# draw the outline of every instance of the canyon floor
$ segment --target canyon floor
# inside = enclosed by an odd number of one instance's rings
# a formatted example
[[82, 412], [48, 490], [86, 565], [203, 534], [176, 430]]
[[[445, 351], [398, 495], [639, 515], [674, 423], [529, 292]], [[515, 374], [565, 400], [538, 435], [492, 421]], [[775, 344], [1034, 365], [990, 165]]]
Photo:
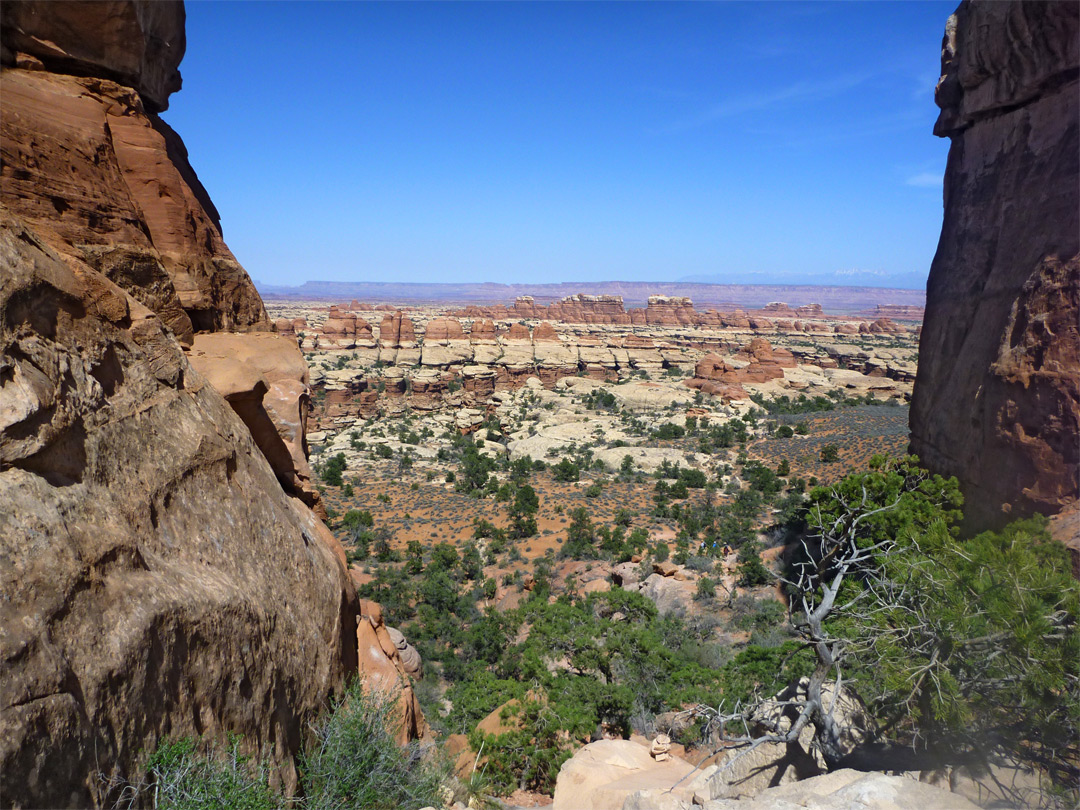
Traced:
[[[779, 595], [772, 584], [740, 585], [739, 547], [753, 540], [766, 567], [782, 552], [782, 523], [810, 486], [835, 482], [876, 455], [903, 456], [908, 446], [907, 420], [917, 349], [918, 322], [862, 319], [817, 313], [802, 323], [775, 317], [778, 311], [728, 314], [739, 325], [586, 323], [502, 315], [500, 310], [446, 306], [399, 307], [270, 300], [266, 306], [279, 331], [295, 336], [311, 368], [312, 410], [307, 438], [329, 524], [347, 551], [352, 578], [362, 596], [381, 602], [388, 623], [402, 628], [424, 655], [424, 675], [416, 688], [429, 723], [449, 739], [462, 775], [475, 755], [464, 740], [476, 718], [454, 709], [454, 676], [436, 659], [456, 651], [417, 611], [426, 572], [448, 546], [463, 569], [472, 554], [477, 571], [459, 578], [479, 614], [513, 612], [543, 586], [549, 599], [607, 591], [616, 585], [642, 593], [664, 615], [688, 621], [719, 662], [769, 633], [781, 640], [779, 614], [768, 611]], [[526, 482], [535, 494], [535, 531], [515, 532], [514, 492]], [[688, 300], [650, 300], [651, 320], [701, 320]], [[578, 547], [584, 522], [589, 539], [622, 551], [595, 555]], [[514, 794], [519, 805], [548, 802], [542, 790]], [[585, 318], [612, 301], [586, 301]], [[710, 529], [694, 522], [706, 514]]]

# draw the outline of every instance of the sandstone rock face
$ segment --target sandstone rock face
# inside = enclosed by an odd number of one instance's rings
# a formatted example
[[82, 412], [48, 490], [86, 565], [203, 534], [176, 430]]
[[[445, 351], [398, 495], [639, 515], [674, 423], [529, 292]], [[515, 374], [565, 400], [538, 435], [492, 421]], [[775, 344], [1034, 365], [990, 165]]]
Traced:
[[722, 358], [714, 354], [707, 354], [696, 364], [694, 377], [685, 383], [688, 387], [731, 400], [748, 398], [743, 383], [761, 383], [784, 378], [784, 369], [795, 368], [797, 364], [790, 350], [775, 348], [763, 337], [755, 337], [740, 350], [736, 358], [742, 363], [738, 367], [730, 365]]
[[924, 307], [910, 305], [878, 304], [872, 311], [868, 313], [873, 319], [884, 318], [888, 318], [894, 320], [902, 320], [922, 322], [925, 314]]
[[684, 297], [669, 297], [656, 295], [649, 297], [645, 314], [645, 323], [649, 325], [691, 325], [696, 323], [696, 316], [691, 299]]
[[[630, 794], [643, 790], [667, 790], [693, 771], [693, 765], [673, 757], [661, 762], [655, 761], [650, 755], [649, 748], [627, 740], [602, 740], [588, 744], [564, 763], [557, 777], [552, 810], [621, 810]], [[675, 792], [675, 797], [689, 802], [693, 795], [692, 780], [686, 780]]]
[[374, 346], [371, 324], [349, 311], [343, 312], [335, 306], [331, 306], [326, 320], [322, 325], [321, 330], [317, 338], [317, 344], [319, 348], [330, 349], [352, 349], [358, 346], [370, 348]]
[[407, 652], [410, 648], [415, 657], [409, 656], [409, 664], [404, 660], [395, 637], [402, 642], [405, 638], [398, 632], [384, 626], [382, 608], [378, 603], [363, 600], [356, 626], [356, 637], [359, 660], [358, 670], [365, 683], [365, 688], [396, 697], [399, 723], [395, 731], [396, 738], [402, 744], [424, 737], [428, 733], [427, 725], [412, 688], [409, 669], [420, 670], [419, 654], [406, 643]]
[[1077, 68], [1080, 63], [1080, 10], [1075, 3], [963, 2], [947, 24], [936, 100], [942, 110], [934, 132], [952, 140], [946, 172], [944, 224], [928, 283], [926, 312], [911, 412], [912, 448], [931, 469], [960, 478], [971, 528], [990, 527], [1035, 510], [1051, 514], [1077, 498], [1080, 469], [1080, 369], [1077, 326], [1080, 309], [1080, 192]]
[[533, 332], [532, 338], [534, 342], [558, 342], [559, 338], [557, 333], [549, 322], [543, 321], [537, 325]]
[[277, 476], [285, 491], [298, 497], [308, 506], [315, 507], [319, 504], [319, 495], [312, 483], [305, 435], [310, 402], [307, 365], [293, 339], [269, 333], [209, 333], [196, 335], [188, 360], [225, 398], [248, 427], [255, 441]]
[[185, 10], [181, 0], [137, 0], [133, 2], [59, 2], [47, 13], [42, 13], [37, 3], [11, 0], [0, 9], [0, 24], [4, 28], [5, 64], [14, 64], [18, 53], [38, 59], [50, 72], [107, 78], [137, 90], [148, 110], [158, 113], [167, 109], [169, 96], [181, 88], [181, 77], [178, 68], [185, 51]]
[[[183, 51], [183, 7], [172, 3], [12, 3], [4, 3], [0, 122], [0, 498], [0, 593], [0, 794], [14, 806], [112, 806], [125, 780], [141, 781], [146, 757], [162, 737], [240, 734], [248, 751], [271, 759], [286, 790], [296, 787], [295, 759], [313, 721], [356, 668], [355, 598], [340, 545], [313, 512], [304, 441], [308, 371], [297, 349], [295, 320], [272, 336], [262, 300], [221, 239], [217, 213], [187, 161], [183, 143], [154, 113], [180, 84], [176, 68]], [[198, 341], [194, 364], [183, 352]]]
[[0, 790], [6, 801], [23, 806], [99, 806], [112, 804], [104, 779], [138, 779], [145, 755], [163, 735], [243, 734], [245, 745], [275, 759], [287, 788], [295, 784], [294, 760], [311, 721], [355, 668], [355, 597], [348, 579], [310, 510], [286, 495], [250, 432], [219, 392], [187, 360], [178, 342], [156, 315], [87, 264], [59, 255], [22, 223], [5, 213], [0, 223], [0, 503], [0, 593], [0, 682]]
[[531, 336], [528, 327], [520, 323], [513, 323], [509, 328], [506, 337], [507, 340], [516, 341], [527, 341], [531, 339]]
[[622, 297], [613, 295], [598, 295], [576, 294], [546, 307], [546, 317], [566, 323], [597, 324], [630, 324], [630, 318], [624, 307]]
[[435, 318], [428, 322], [425, 333], [425, 341], [465, 340], [465, 335], [463, 329], [459, 321], [454, 318]]
[[[138, 94], [132, 88], [106, 80], [7, 68], [2, 73], [3, 106], [0, 110], [0, 201], [30, 225], [56, 251], [85, 261], [157, 313], [182, 341], [189, 342], [194, 330], [268, 330], [269, 324], [262, 303], [249, 277], [222, 241], [218, 215], [188, 161], [182, 140], [155, 114], [146, 112]], [[44, 17], [42, 9], [68, 9], [68, 3], [32, 5]]]
[[385, 315], [380, 326], [379, 342], [382, 347], [389, 348], [411, 348], [416, 345], [415, 328], [413, 322], [400, 311], [396, 311], [391, 314]]
[[470, 335], [470, 339], [474, 342], [494, 342], [496, 339], [496, 331], [494, 322], [489, 319], [478, 319], [471, 324]]
[[510, 310], [511, 317], [534, 318], [544, 317], [546, 314], [546, 308], [542, 306], [536, 306], [533, 296], [519, 296]]

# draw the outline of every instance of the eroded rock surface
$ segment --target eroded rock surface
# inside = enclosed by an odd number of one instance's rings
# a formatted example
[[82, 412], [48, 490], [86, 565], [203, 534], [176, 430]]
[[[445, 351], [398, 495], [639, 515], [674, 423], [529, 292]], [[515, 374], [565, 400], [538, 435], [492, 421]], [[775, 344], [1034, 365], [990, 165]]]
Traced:
[[[693, 765], [672, 756], [660, 763], [652, 758], [648, 747], [626, 740], [601, 740], [589, 744], [575, 753], [573, 757], [565, 762], [559, 772], [554, 793], [553, 810], [621, 810], [629, 796], [639, 791], [666, 791], [692, 773]], [[689, 804], [697, 784], [688, 778], [670, 795]]]
[[428, 732], [427, 725], [412, 687], [411, 677], [419, 677], [421, 670], [420, 656], [399, 631], [384, 624], [382, 609], [378, 603], [363, 600], [356, 626], [356, 634], [359, 663], [358, 669], [367, 689], [375, 691], [395, 700], [397, 706], [395, 737], [402, 744], [425, 736]]
[[[135, 89], [103, 78], [67, 75], [5, 67], [2, 76], [3, 104], [0, 110], [0, 202], [20, 217], [56, 252], [85, 261], [158, 314], [182, 342], [189, 343], [194, 330], [268, 330], [269, 323], [261, 301], [250, 279], [223, 242], [218, 215], [189, 163], [183, 142], [156, 114], [148, 112]], [[34, 5], [39, 17], [48, 15], [40, 9], [67, 9], [68, 3]], [[81, 7], [104, 13], [116, 3], [89, 3]]]
[[307, 420], [310, 403], [307, 366], [294, 340], [286, 336], [269, 333], [207, 333], [197, 335], [189, 352], [189, 360], [225, 398], [248, 427], [255, 441], [286, 491], [300, 498], [309, 506], [315, 507], [319, 502], [318, 492], [312, 484], [306, 440]]
[[0, 385], [0, 560], [0, 625], [6, 629], [0, 640], [0, 789], [6, 800], [25, 806], [98, 806], [109, 802], [107, 779], [139, 779], [139, 765], [161, 736], [240, 733], [247, 745], [275, 758], [286, 788], [295, 783], [294, 757], [310, 722], [356, 666], [352, 586], [309, 510], [286, 495], [248, 429], [221, 395], [189, 364], [176, 339], [153, 313], [86, 264], [67, 263], [30, 230], [5, 213], [0, 228]]
[[735, 799], [717, 799], [690, 803], [657, 789], [640, 791], [630, 796], [622, 806], [623, 810], [693, 810], [699, 806], [704, 810], [909, 810], [914, 807], [929, 810], [977, 810], [978, 806], [963, 797], [907, 777], [846, 770], [842, 770], [768, 788], [751, 798]]
[[928, 282], [927, 305], [911, 412], [912, 448], [932, 470], [959, 477], [966, 499], [965, 512], [973, 528], [985, 528], [1034, 511], [1054, 513], [1077, 498], [1080, 469], [1080, 201], [1078, 80], [1080, 65], [1080, 6], [1074, 3], [963, 2], [947, 24], [937, 96], [941, 112], [934, 132], [952, 140], [946, 173], [944, 225]]
[[[356, 597], [340, 545], [311, 510], [304, 447], [307, 369], [293, 337], [272, 335], [260, 297], [222, 240], [216, 212], [190, 166], [181, 140], [154, 113], [180, 84], [176, 67], [183, 52], [183, 7], [174, 3], [9, 3], [4, 3], [0, 125], [0, 574], [0, 793], [14, 807], [111, 806], [127, 782], [142, 782], [145, 760], [163, 737], [242, 735], [244, 749], [271, 760], [276, 780], [288, 792], [296, 785], [295, 758], [317, 716], [356, 668]], [[193, 344], [212, 385], [184, 353]], [[235, 329], [249, 334], [204, 334]]]
[[38, 3], [11, 0], [0, 9], [0, 24], [4, 29], [4, 63], [9, 64], [28, 57], [52, 72], [112, 79], [138, 91], [148, 109], [158, 113], [168, 108], [168, 97], [182, 86], [178, 68], [186, 49], [184, 4], [181, 0], [143, 0], [93, 3], [57, 2], [44, 14]]

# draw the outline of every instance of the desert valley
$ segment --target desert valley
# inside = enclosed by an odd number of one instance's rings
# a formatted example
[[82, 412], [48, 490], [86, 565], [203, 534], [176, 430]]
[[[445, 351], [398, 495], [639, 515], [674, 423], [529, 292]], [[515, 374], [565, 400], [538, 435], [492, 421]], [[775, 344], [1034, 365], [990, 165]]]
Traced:
[[256, 285], [225, 243], [219, 218], [178, 134], [160, 118], [180, 84], [186, 17], [182, 2], [11, 2], [3, 4], [0, 260], [0, 807], [511, 808], [554, 806], [555, 810], [730, 810], [1075, 807], [1080, 772], [1080, 483], [1080, 178], [1077, 101], [1080, 19], [1075, 3], [963, 2], [945, 26], [936, 133], [953, 141], [946, 172], [944, 224], [926, 290], [628, 282], [500, 285], [313, 282], [293, 287]]

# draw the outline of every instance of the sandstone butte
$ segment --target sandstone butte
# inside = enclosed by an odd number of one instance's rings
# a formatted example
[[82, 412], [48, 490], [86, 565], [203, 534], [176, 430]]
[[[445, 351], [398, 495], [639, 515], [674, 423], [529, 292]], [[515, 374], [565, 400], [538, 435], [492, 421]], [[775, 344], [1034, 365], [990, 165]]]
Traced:
[[[927, 303], [911, 410], [912, 450], [933, 470], [959, 478], [966, 499], [965, 512], [972, 529], [990, 528], [1033, 511], [1054, 514], [1077, 502], [1080, 449], [1080, 193], [1078, 117], [1080, 50], [1080, 5], [1071, 2], [1027, 3], [963, 2], [949, 20], [942, 47], [942, 72], [935, 95], [941, 111], [934, 132], [951, 140], [944, 186], [944, 222], [928, 280]], [[1074, 519], [1066, 534], [1080, 534]]]
[[[0, 614], [0, 796], [12, 806], [111, 806], [126, 780], [140, 780], [145, 759], [163, 736], [240, 735], [249, 752], [272, 759], [275, 781], [288, 792], [296, 786], [295, 759], [316, 719], [353, 673], [400, 672], [407, 663], [370, 606], [363, 621], [341, 547], [318, 517], [305, 446], [309, 374], [294, 337], [304, 321], [282, 322], [275, 336], [251, 280], [223, 242], [217, 213], [189, 164], [183, 141], [157, 116], [180, 85], [185, 13], [181, 2], [9, 3], [3, 3], [0, 87], [0, 267]], [[371, 339], [370, 327], [354, 314], [338, 312], [330, 331]], [[369, 630], [380, 643], [379, 655], [358, 660], [357, 639]], [[425, 728], [413, 701], [401, 734], [418, 734]], [[402, 323], [396, 339], [413, 339]]]
[[[777, 328], [793, 331], [827, 331], [830, 327], [818, 321], [826, 316], [821, 304], [811, 304], [792, 308], [781, 302], [769, 303], [759, 311], [748, 311], [732, 306], [730, 311], [696, 310], [690, 297], [649, 296], [646, 308], [625, 309], [622, 296], [575, 294], [548, 305], [537, 305], [533, 296], [519, 296], [510, 308], [503, 305], [483, 306], [473, 304], [450, 313], [450, 317], [497, 320], [546, 319], [571, 324], [648, 326], [653, 327], [687, 327], [738, 328], [770, 331]], [[886, 307], [870, 311], [875, 320], [885, 319], [890, 325], [884, 328], [872, 328], [872, 324], [856, 321], [854, 332], [880, 331], [906, 331], [905, 327], [893, 324], [888, 317], [919, 321], [922, 316], [922, 307]], [[778, 315], [787, 317], [778, 321], [771, 320]]]

